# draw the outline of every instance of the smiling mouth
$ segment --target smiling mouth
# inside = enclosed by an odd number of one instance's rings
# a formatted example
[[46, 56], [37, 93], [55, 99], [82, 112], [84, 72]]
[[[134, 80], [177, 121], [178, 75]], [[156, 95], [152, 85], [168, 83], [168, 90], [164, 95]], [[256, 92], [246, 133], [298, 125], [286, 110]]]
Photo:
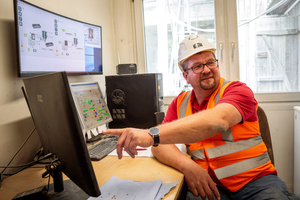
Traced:
[[203, 78], [202, 81], [207, 80], [212, 78], [214, 77], [205, 77], [207, 78]]

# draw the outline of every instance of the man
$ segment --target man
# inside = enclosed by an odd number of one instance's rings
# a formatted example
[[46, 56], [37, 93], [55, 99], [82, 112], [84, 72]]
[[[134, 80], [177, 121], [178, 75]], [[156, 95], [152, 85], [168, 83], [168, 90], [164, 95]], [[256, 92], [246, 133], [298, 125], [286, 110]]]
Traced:
[[[133, 157], [137, 154], [135, 147], [155, 145], [152, 149], [153, 155], [161, 162], [176, 168], [184, 174], [186, 182], [189, 188], [187, 199], [237, 199], [288, 199], [292, 197], [283, 181], [277, 177], [277, 173], [268, 156], [267, 149], [260, 136], [258, 121], [256, 112], [257, 104], [252, 91], [243, 83], [236, 81], [229, 82], [220, 77], [219, 65], [214, 53], [216, 49], [203, 36], [191, 35], [180, 43], [178, 64], [188, 84], [193, 87], [193, 91], [182, 93], [172, 101], [169, 107], [163, 124], [149, 130], [133, 129], [107, 130], [104, 134], [113, 134], [121, 136], [116, 147], [120, 159], [122, 155], [122, 147]], [[185, 143], [192, 159], [181, 153], [175, 145], [177, 143]]]

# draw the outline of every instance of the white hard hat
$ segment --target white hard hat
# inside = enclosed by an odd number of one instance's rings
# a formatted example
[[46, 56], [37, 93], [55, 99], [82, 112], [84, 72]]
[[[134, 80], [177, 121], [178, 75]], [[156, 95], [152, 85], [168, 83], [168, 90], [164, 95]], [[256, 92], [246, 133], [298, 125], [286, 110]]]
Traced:
[[204, 51], [210, 51], [214, 53], [216, 50], [214, 46], [203, 36], [202, 35], [198, 35], [192, 34], [184, 39], [180, 44], [178, 54], [178, 65], [181, 71], [183, 71], [182, 64], [184, 61], [193, 55]]

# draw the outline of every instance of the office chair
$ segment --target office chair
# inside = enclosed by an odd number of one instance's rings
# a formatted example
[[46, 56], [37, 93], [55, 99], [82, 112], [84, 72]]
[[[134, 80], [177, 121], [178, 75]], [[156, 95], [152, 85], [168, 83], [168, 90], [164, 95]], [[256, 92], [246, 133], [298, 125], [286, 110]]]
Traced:
[[267, 150], [271, 161], [274, 166], [275, 166], [274, 161], [273, 149], [272, 148], [271, 136], [268, 122], [267, 117], [263, 109], [259, 106], [258, 105], [257, 114], [259, 122], [260, 129], [261, 135], [262, 138], [267, 147]]
[[158, 125], [162, 124], [163, 119], [164, 121], [165, 113], [163, 112], [157, 112], [153, 113], [155, 114], [156, 121], [156, 125]]

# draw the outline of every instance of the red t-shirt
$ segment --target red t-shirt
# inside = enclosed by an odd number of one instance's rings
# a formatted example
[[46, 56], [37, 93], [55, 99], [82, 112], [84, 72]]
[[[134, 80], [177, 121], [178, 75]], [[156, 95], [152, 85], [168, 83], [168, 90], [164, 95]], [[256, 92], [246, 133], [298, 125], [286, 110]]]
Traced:
[[[254, 99], [254, 95], [251, 89], [244, 83], [237, 81], [236, 81], [232, 83], [224, 90], [223, 96], [218, 102], [217, 104], [223, 103], [227, 103], [231, 104], [237, 108], [241, 114], [242, 116], [243, 121], [257, 121], [256, 104], [256, 100]], [[178, 96], [174, 98], [174, 99], [169, 106], [167, 111], [166, 116], [163, 121], [163, 123], [170, 122], [174, 120], [177, 120], [177, 102]], [[192, 105], [192, 112], [193, 114], [202, 110], [204, 110], [207, 108], [207, 104], [210, 97], [205, 98], [201, 104], [199, 106], [195, 97], [194, 90], [192, 90], [191, 96], [190, 100]]]
[[[244, 121], [251, 121], [249, 122], [257, 121], [256, 102], [254, 95], [251, 89], [244, 83], [236, 81], [229, 84], [225, 90], [224, 89], [223, 97], [219, 100], [217, 104], [224, 103], [228, 103], [234, 106], [240, 113], [242, 117], [242, 121], [240, 123]], [[174, 98], [174, 99], [169, 106], [167, 111], [166, 116], [162, 122], [165, 123], [173, 121], [178, 119], [177, 116], [177, 104], [178, 96]], [[193, 114], [206, 109], [210, 95], [202, 101], [201, 105], [199, 106], [195, 96], [194, 89], [192, 91], [190, 99], [192, 107], [192, 112]], [[224, 187], [215, 176], [214, 172], [210, 169], [208, 172], [213, 180], [220, 186], [224, 188]], [[278, 174], [275, 172], [264, 172], [252, 180], [252, 181], [256, 179], [265, 175], [273, 173]]]

